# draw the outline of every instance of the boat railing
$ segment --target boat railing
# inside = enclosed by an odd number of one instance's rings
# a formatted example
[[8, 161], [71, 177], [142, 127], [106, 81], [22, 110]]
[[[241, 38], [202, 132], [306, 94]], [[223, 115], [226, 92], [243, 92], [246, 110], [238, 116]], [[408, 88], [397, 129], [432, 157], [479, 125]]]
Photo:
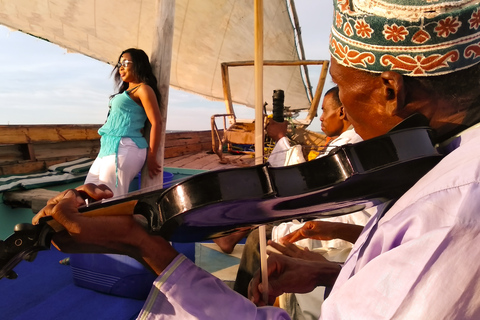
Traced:
[[[0, 125], [0, 176], [38, 172], [46, 171], [50, 166], [83, 158], [89, 158], [93, 159], [97, 156], [100, 146], [100, 137], [97, 132], [101, 125]], [[164, 158], [172, 158], [191, 153], [211, 150], [211, 134], [209, 129], [204, 131], [186, 131], [170, 132], [166, 134]]]
[[43, 171], [52, 165], [81, 158], [95, 158], [99, 149], [99, 136], [97, 132], [101, 125], [2, 125], [0, 128], [0, 175], [20, 174]]

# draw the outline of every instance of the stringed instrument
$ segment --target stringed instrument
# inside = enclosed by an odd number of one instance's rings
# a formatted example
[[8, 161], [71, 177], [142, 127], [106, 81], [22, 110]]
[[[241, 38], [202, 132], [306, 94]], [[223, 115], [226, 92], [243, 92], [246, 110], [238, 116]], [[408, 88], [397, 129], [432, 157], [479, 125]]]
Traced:
[[[166, 189], [139, 191], [122, 196], [96, 202], [79, 208], [80, 213], [91, 215], [134, 214], [142, 215], [147, 220], [150, 232], [175, 242], [194, 242], [223, 236], [246, 227], [254, 227], [262, 224], [300, 219], [308, 219], [352, 213], [391, 200], [396, 200], [441, 160], [442, 156], [437, 152], [432, 141], [432, 130], [427, 127], [401, 128], [401, 126], [385, 135], [355, 144], [348, 144], [337, 148], [322, 158], [292, 166], [273, 168], [268, 163], [251, 167], [221, 170], [202, 173], [177, 183]], [[43, 217], [38, 225], [22, 224], [15, 226], [14, 233], [4, 241], [0, 241], [0, 277], [15, 278], [14, 267], [23, 260], [32, 261], [38, 251], [49, 249], [51, 238], [55, 231], [50, 217]]]

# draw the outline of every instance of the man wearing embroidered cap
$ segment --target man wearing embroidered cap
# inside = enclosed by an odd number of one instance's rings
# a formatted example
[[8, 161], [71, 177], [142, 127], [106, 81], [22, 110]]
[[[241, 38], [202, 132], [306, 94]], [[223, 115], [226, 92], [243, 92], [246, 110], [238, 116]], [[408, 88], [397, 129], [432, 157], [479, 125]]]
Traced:
[[[359, 237], [344, 266], [321, 260], [314, 261], [292, 258], [285, 255], [271, 254], [268, 260], [269, 287], [263, 287], [259, 275], [251, 281], [251, 301], [263, 306], [262, 291], [268, 291], [270, 303], [283, 292], [305, 293], [320, 285], [334, 287], [321, 309], [321, 319], [480, 319], [480, 295], [478, 275], [480, 254], [480, 127], [476, 125], [480, 120], [480, 17], [479, 0], [336, 0], [334, 4], [334, 21], [329, 45], [332, 57], [330, 73], [340, 90], [340, 98], [348, 117], [362, 139], [370, 139], [386, 133], [395, 127], [405, 127], [419, 118], [426, 119], [437, 134], [440, 150], [445, 156], [439, 163], [391, 206], [379, 206], [377, 215], [372, 217]], [[54, 239], [57, 245], [67, 249], [73, 237], [79, 247], [126, 253], [148, 264], [159, 276], [139, 317], [145, 319], [287, 319], [288, 315], [280, 309], [272, 307], [258, 308], [248, 300], [230, 290], [217, 279], [197, 267], [177, 252], [162, 238], [149, 235], [130, 217], [107, 217], [100, 222], [78, 215], [75, 193], [69, 191], [52, 200], [33, 220], [48, 214], [64, 225], [72, 237], [65, 243], [59, 235]], [[110, 192], [87, 185], [84, 190], [95, 198], [111, 196]]]
[[[340, 88], [340, 97], [347, 113], [357, 132], [366, 140], [389, 131], [395, 123], [415, 113], [424, 114], [437, 133], [445, 158], [402, 197], [386, 212], [379, 211], [378, 216], [373, 218], [358, 240], [333, 289], [322, 310], [324, 319], [378, 319], [478, 319], [480, 314], [477, 271], [480, 252], [477, 245], [480, 223], [479, 155], [480, 129], [475, 128], [462, 132], [480, 122], [480, 11], [478, 1], [345, 1], [337, 2], [330, 41], [332, 59], [331, 76]], [[457, 134], [461, 135], [452, 141], [446, 140]]]

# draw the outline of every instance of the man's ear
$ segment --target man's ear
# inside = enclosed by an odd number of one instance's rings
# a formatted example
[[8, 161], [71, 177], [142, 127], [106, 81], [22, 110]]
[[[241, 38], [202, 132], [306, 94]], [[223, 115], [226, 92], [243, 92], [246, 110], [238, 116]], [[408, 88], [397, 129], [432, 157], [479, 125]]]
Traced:
[[339, 117], [342, 119], [346, 117], [345, 110], [344, 112], [344, 107], [342, 106], [338, 108], [339, 112]]
[[404, 106], [405, 102], [405, 88], [403, 78], [400, 74], [392, 71], [386, 71], [381, 74], [381, 78], [383, 86], [385, 102], [386, 106], [386, 111], [391, 115], [398, 115], [402, 110]]

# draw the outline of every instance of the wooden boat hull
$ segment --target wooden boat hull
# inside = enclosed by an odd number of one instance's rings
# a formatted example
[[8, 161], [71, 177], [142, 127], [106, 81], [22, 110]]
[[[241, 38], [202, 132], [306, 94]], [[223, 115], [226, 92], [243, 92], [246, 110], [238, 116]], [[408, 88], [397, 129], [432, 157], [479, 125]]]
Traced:
[[[0, 176], [16, 174], [21, 174], [44, 171], [51, 165], [83, 158], [90, 158], [94, 159], [97, 155], [100, 147], [99, 136], [97, 132], [101, 125], [1, 125], [0, 130]], [[185, 154], [211, 150], [211, 131], [200, 131], [172, 132], [166, 134], [165, 145], [165, 159], [181, 156]]]

